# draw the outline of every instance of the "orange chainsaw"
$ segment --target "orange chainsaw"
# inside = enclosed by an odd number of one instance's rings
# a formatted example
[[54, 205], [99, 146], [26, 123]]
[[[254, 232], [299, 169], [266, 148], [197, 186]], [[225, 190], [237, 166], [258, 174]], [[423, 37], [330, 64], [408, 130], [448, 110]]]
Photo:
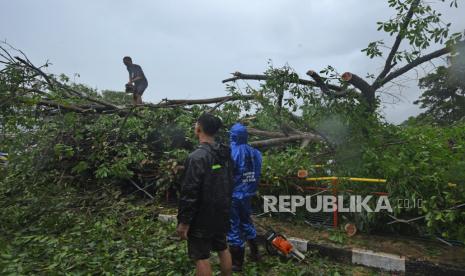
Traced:
[[305, 260], [305, 255], [299, 251], [282, 235], [276, 232], [272, 229], [269, 229], [265, 235], [266, 241], [265, 247], [268, 253], [272, 255], [278, 254], [285, 257], [292, 257], [296, 258], [299, 262]]

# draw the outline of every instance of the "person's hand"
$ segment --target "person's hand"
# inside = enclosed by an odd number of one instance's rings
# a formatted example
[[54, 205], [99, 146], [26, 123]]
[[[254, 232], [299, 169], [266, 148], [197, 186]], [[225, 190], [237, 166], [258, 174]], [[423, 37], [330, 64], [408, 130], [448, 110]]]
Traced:
[[179, 223], [176, 230], [177, 234], [179, 235], [181, 239], [183, 239], [187, 240], [187, 234], [189, 229], [189, 225], [187, 224]]

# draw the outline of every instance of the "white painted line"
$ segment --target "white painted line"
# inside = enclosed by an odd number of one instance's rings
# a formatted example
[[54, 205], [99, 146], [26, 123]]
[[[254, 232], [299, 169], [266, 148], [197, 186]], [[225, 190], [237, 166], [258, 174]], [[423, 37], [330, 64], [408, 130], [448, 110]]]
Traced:
[[162, 222], [176, 222], [177, 220], [176, 215], [169, 215], [159, 214], [158, 216], [158, 220]]
[[389, 271], [405, 271], [405, 257], [400, 256], [391, 254], [376, 252], [368, 250], [353, 248], [352, 251], [352, 263], [357, 264], [383, 269]]
[[308, 241], [303, 239], [291, 237], [288, 239], [297, 250], [304, 253], [305, 252], [307, 252], [307, 247]]

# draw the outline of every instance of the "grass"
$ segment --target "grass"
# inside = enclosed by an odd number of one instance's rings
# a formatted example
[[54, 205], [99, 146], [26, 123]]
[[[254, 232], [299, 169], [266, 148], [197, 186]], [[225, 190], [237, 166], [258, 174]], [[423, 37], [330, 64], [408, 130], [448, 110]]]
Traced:
[[[108, 200], [95, 209], [81, 208], [68, 209], [58, 212], [44, 212], [33, 221], [29, 220], [27, 224], [21, 224], [22, 218], [34, 210], [34, 204], [22, 206], [11, 205], [1, 210], [2, 225], [0, 229], [0, 275], [177, 275], [194, 275], [194, 266], [187, 256], [186, 243], [173, 241], [169, 237], [175, 234], [175, 223], [159, 223], [156, 218], [159, 209], [152, 205], [136, 205], [120, 197], [119, 201]], [[266, 256], [261, 263], [246, 263], [243, 275], [384, 275], [366, 268], [335, 263], [318, 257], [310, 253], [307, 259], [309, 263], [297, 263], [292, 260], [284, 260], [275, 256]], [[217, 257], [211, 259], [218, 272]]]

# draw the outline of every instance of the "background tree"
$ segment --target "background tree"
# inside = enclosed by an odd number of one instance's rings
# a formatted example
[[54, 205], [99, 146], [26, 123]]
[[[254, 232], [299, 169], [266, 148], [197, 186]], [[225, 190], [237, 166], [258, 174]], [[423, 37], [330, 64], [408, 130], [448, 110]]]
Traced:
[[432, 121], [441, 124], [450, 124], [465, 119], [465, 55], [461, 54], [450, 58], [450, 67], [441, 66], [436, 69], [436, 71], [419, 80], [419, 86], [425, 90], [418, 100], [413, 103], [419, 104], [421, 108], [425, 108], [427, 110], [418, 116], [419, 121]]
[[[310, 70], [306, 73], [312, 80], [300, 79], [297, 77], [287, 81], [319, 88], [323, 93], [335, 96], [345, 96], [355, 91], [359, 96], [360, 101], [365, 102], [368, 111], [373, 113], [379, 105], [377, 98], [380, 89], [411, 70], [434, 59], [455, 51], [455, 46], [462, 46], [465, 42], [461, 40], [463, 34], [459, 33], [450, 34], [451, 23], [444, 23], [441, 18], [441, 14], [433, 9], [431, 1], [417, 0], [388, 0], [389, 6], [395, 10], [396, 14], [387, 21], [377, 23], [379, 31], [383, 31], [391, 36], [395, 37], [391, 47], [386, 46], [385, 40], [380, 40], [369, 43], [368, 47], [362, 50], [369, 58], [385, 57], [383, 69], [377, 74], [369, 73], [363, 78], [349, 71], [339, 75], [335, 67], [329, 66], [319, 72], [325, 76], [321, 76], [316, 71]], [[265, 80], [270, 76], [264, 75], [252, 75], [235, 72], [232, 77], [222, 82], [228, 82], [241, 79], [248, 80]], [[428, 51], [434, 42], [444, 47], [434, 51]], [[457, 7], [457, 0], [451, 0], [448, 5]], [[406, 47], [401, 47], [401, 44], [407, 42]], [[444, 3], [444, 0], [437, 0]]]

